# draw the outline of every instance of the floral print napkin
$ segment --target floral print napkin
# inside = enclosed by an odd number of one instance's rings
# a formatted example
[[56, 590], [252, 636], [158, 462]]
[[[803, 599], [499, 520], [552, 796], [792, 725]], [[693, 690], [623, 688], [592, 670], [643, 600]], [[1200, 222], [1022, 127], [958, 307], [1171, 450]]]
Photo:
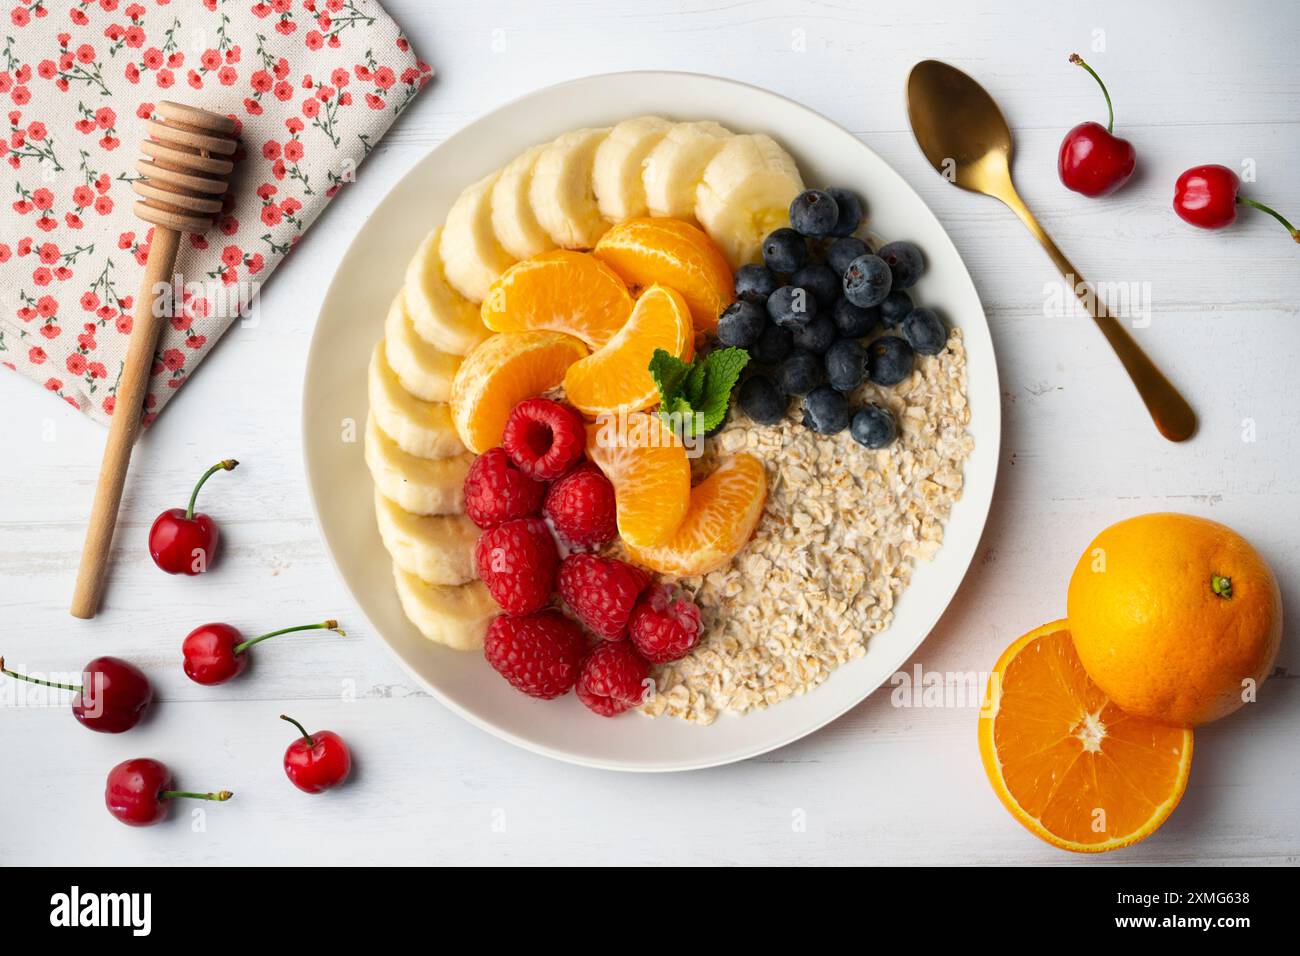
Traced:
[[134, 216], [132, 187], [145, 122], [158, 100], [172, 100], [236, 117], [241, 145], [232, 179], [235, 185], [213, 230], [183, 240], [176, 268], [174, 317], [160, 339], [143, 421], [152, 421], [336, 192], [346, 183], [395, 118], [432, 76], [389, 16], [374, 0], [16, 0], [0, 38], [0, 99], [8, 108], [0, 217], [0, 361], [102, 423], [113, 414], [116, 389], [153, 228]]

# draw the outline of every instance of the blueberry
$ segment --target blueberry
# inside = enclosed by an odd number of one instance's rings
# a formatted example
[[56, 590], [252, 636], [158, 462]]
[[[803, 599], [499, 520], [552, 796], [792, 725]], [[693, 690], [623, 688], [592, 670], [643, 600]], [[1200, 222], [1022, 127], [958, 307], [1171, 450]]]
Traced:
[[767, 298], [766, 310], [769, 317], [780, 326], [794, 328], [808, 323], [817, 313], [817, 301], [815, 296], [807, 290], [789, 284], [778, 289]]
[[738, 399], [741, 408], [752, 421], [763, 425], [774, 425], [783, 418], [788, 404], [788, 399], [769, 378], [763, 375], [752, 375], [739, 388]]
[[883, 448], [893, 442], [896, 436], [896, 426], [894, 418], [889, 411], [875, 404], [868, 404], [858, 411], [853, 417], [850, 424], [851, 437], [860, 444], [868, 448], [875, 449]]
[[843, 392], [852, 391], [862, 384], [866, 377], [867, 361], [867, 351], [854, 339], [840, 339], [831, 345], [825, 356], [825, 364], [828, 381], [833, 388]]
[[880, 306], [880, 317], [883, 325], [888, 328], [894, 328], [901, 324], [914, 307], [910, 294], [901, 290], [895, 290], [890, 292]]
[[833, 304], [840, 293], [841, 277], [829, 266], [822, 263], [809, 263], [792, 275], [790, 284], [806, 289], [814, 295], [819, 306], [825, 308]]
[[907, 378], [912, 372], [914, 361], [914, 353], [912, 347], [902, 338], [892, 335], [887, 335], [873, 341], [868, 348], [868, 371], [871, 381], [883, 386], [895, 385]]
[[837, 337], [836, 324], [829, 316], [820, 315], [801, 327], [792, 328], [794, 346], [820, 355], [824, 354]]
[[839, 212], [836, 200], [827, 192], [810, 188], [796, 196], [789, 208], [789, 217], [792, 227], [802, 235], [816, 238], [828, 235], [838, 222]]
[[741, 267], [735, 274], [735, 291], [737, 297], [766, 299], [779, 285], [777, 279], [765, 266], [754, 264], [748, 264]]
[[822, 368], [821, 360], [811, 352], [801, 349], [795, 349], [779, 366], [776, 373], [776, 380], [779, 387], [788, 395], [805, 394], [821, 382]]
[[843, 287], [845, 296], [854, 304], [864, 308], [878, 305], [885, 299], [891, 288], [892, 278], [889, 266], [877, 255], [867, 254], [858, 257], [852, 261], [844, 274]]
[[841, 297], [832, 308], [832, 318], [840, 336], [846, 338], [862, 338], [869, 334], [877, 324], [880, 310], [876, 307], [864, 309], [854, 305], [845, 298]]
[[907, 341], [918, 354], [935, 355], [942, 351], [947, 341], [947, 331], [939, 318], [932, 310], [925, 308], [915, 308], [903, 321], [901, 330]]
[[893, 276], [892, 289], [906, 289], [912, 287], [920, 278], [924, 270], [924, 261], [920, 251], [913, 243], [905, 241], [890, 242], [881, 248], [878, 254], [888, 265]]
[[737, 299], [722, 314], [717, 325], [717, 336], [724, 345], [745, 348], [752, 346], [758, 339], [765, 326], [767, 321], [764, 307], [746, 299]]
[[775, 273], [790, 274], [799, 270], [808, 260], [808, 248], [805, 238], [791, 228], [780, 228], [768, 235], [763, 242], [762, 250], [764, 262], [767, 268]]
[[836, 202], [839, 214], [836, 223], [830, 231], [830, 236], [843, 237], [851, 235], [857, 228], [863, 217], [863, 205], [858, 196], [850, 190], [836, 187], [829, 187], [825, 190]]
[[768, 366], [777, 364], [789, 354], [793, 347], [793, 340], [791, 331], [768, 322], [756, 342], [750, 349], [751, 358], [755, 363]]
[[836, 434], [849, 425], [848, 402], [844, 395], [832, 388], [825, 386], [819, 386], [810, 392], [803, 400], [803, 424], [815, 432], [822, 434]]
[[870, 249], [864, 241], [856, 237], [849, 236], [837, 239], [827, 248], [825, 256], [826, 262], [835, 273], [842, 277], [854, 259], [869, 253]]

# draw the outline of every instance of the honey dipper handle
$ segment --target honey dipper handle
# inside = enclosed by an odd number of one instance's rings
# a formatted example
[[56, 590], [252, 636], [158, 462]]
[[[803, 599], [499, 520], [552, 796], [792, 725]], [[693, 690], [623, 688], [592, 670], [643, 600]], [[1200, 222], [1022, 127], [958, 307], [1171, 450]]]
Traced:
[[70, 610], [73, 616], [84, 619], [92, 618], [99, 608], [107, 573], [108, 563], [120, 501], [134, 443], [137, 437], [156, 347], [161, 331], [169, 316], [165, 314], [155, 315], [155, 284], [171, 282], [181, 234], [170, 229], [156, 227], [151, 242], [145, 272], [136, 301], [135, 312], [125, 360], [118, 383], [114, 406]]

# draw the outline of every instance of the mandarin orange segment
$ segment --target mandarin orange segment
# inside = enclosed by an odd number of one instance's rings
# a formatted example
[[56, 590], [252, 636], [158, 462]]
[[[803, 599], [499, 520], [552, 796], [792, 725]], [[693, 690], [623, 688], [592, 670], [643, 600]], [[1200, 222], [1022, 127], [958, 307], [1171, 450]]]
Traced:
[[725, 256], [705, 233], [696, 226], [678, 219], [642, 217], [628, 220], [615, 226], [603, 235], [593, 251], [595, 256], [609, 265], [634, 291], [658, 283], [678, 290], [688, 303], [696, 330], [710, 332], [715, 329], [720, 314], [734, 299], [733, 275]]
[[663, 546], [646, 548], [628, 545], [628, 554], [634, 562], [655, 572], [677, 576], [703, 575], [727, 565], [749, 540], [762, 514], [767, 492], [767, 480], [763, 463], [751, 454], [742, 453], [722, 461], [708, 478], [692, 489], [687, 514], [677, 532]]
[[497, 332], [548, 330], [575, 336], [592, 348], [602, 347], [626, 323], [633, 309], [633, 298], [623, 280], [603, 262], [589, 254], [560, 249], [545, 253], [517, 263], [505, 271], [492, 285], [481, 307], [482, 322], [490, 329]]
[[559, 385], [570, 365], [586, 356], [588, 351], [581, 341], [571, 336], [551, 331], [494, 334], [477, 346], [462, 362], [453, 380], [450, 402], [453, 421], [463, 444], [473, 453], [481, 453], [500, 444], [508, 414], [519, 401], [541, 394]]
[[622, 416], [610, 416], [587, 426], [587, 455], [611, 482], [615, 490], [617, 528], [625, 544], [630, 547], [653, 547], [669, 540], [683, 521], [690, 501], [690, 465], [681, 439], [655, 415], [638, 412]]
[[672, 289], [652, 285], [637, 301], [631, 316], [621, 330], [601, 348], [569, 368], [564, 379], [566, 399], [590, 417], [644, 409], [657, 403], [660, 397], [648, 368], [654, 352], [660, 348], [677, 357], [689, 362], [693, 355], [693, 332], [689, 310], [682, 296]]
[[1176, 807], [1184, 791], [1190, 770], [1193, 742], [1191, 730], [1170, 727], [1120, 711], [1088, 677], [1074, 649], [1066, 620], [1042, 626], [1016, 641], [1003, 654], [994, 669], [979, 720], [980, 751], [985, 770], [999, 798], [1017, 820], [1042, 840], [1074, 852], [1100, 852], [1130, 845], [1152, 834]]

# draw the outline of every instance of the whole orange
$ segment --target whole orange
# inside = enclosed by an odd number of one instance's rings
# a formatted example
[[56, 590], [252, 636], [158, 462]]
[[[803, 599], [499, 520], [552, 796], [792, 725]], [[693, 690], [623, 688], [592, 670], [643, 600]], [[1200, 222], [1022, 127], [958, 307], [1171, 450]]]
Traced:
[[1068, 621], [1076, 651], [1087, 674], [1116, 705], [1128, 712], [1175, 726], [1195, 726], [1224, 717], [1250, 699], [1271, 670], [1282, 636], [1282, 608], [1277, 582], [1267, 563], [1245, 539], [1224, 525], [1203, 518], [1175, 513], [1154, 513], [1127, 519], [1102, 530], [1081, 556], [1070, 580], [1067, 602]]

